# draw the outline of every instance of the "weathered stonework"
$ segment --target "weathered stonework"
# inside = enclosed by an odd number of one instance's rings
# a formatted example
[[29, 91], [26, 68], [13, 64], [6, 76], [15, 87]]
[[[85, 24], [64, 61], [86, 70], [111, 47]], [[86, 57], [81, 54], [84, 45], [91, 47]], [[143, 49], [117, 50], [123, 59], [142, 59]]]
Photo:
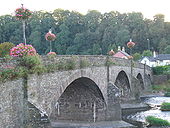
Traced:
[[[72, 70], [64, 71], [55, 71], [51, 73], [47, 73], [40, 75], [29, 75], [24, 83], [22, 79], [14, 81], [11, 81], [1, 84], [0, 89], [1, 89], [0, 100], [0, 108], [1, 118], [0, 127], [4, 128], [6, 127], [13, 128], [20, 128], [27, 117], [26, 110], [27, 112], [26, 99], [40, 111], [49, 117], [50, 120], [73, 120], [90, 121], [113, 120], [121, 120], [121, 114], [120, 101], [124, 102], [133, 99], [138, 99], [140, 95], [143, 91], [147, 90], [152, 80], [152, 73], [151, 69], [144, 65], [124, 59], [102, 56], [59, 56], [51, 59], [43, 56], [43, 61], [45, 65], [54, 64], [60, 61], [60, 60], [65, 61], [72, 59], [76, 62], [76, 68]], [[81, 62], [83, 59], [84, 67]]]
[[0, 83], [0, 117], [0, 128], [22, 128], [23, 124], [23, 90], [22, 86], [23, 84], [23, 80], [21, 79], [13, 81], [9, 81], [5, 83]]

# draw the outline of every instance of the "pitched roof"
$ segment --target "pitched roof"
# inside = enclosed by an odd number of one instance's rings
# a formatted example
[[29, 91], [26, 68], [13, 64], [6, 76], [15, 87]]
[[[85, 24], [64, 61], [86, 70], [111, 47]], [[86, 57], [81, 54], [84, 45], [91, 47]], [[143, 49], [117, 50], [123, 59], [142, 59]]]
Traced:
[[145, 58], [146, 58], [150, 61], [152, 62], [158, 60], [162, 61], [163, 60], [170, 60], [170, 54], [159, 54], [155, 57], [151, 56], [145, 56], [142, 58], [141, 59], [141, 60]]
[[127, 56], [131, 56], [129, 54], [123, 51], [119, 51], [122, 53], [126, 56], [129, 57]]
[[123, 51], [118, 51], [117, 53], [112, 56], [116, 57], [120, 57], [120, 55], [122, 55], [127, 57], [131, 56], [129, 54]]
[[160, 54], [155, 57], [157, 60], [170, 60], [170, 54]]

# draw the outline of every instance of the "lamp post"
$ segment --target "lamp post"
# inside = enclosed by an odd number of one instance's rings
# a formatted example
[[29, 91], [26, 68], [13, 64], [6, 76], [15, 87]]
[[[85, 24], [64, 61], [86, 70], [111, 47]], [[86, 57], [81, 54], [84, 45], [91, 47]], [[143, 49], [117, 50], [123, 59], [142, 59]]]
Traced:
[[51, 42], [54, 41], [56, 37], [56, 35], [52, 33], [52, 32], [51, 28], [48, 33], [46, 33], [45, 37], [48, 42], [49, 40], [50, 44], [50, 52], [52, 52], [52, 46]]
[[[130, 56], [133, 56], [131, 55], [132, 53], [132, 49], [135, 45], [134, 41], [133, 43], [131, 38], [130, 41], [127, 43], [127, 47], [130, 48]], [[133, 68], [132, 61], [132, 57], [130, 58], [131, 66], [131, 82], [132, 84], [132, 80]]]
[[25, 24], [26, 20], [30, 17], [32, 13], [29, 9], [25, 8], [24, 7], [22, 3], [21, 6], [21, 7], [16, 9], [15, 12], [15, 16], [17, 19], [22, 21], [23, 33], [23, 41], [26, 46], [26, 42], [25, 29]]
[[150, 52], [150, 41], [151, 40], [147, 39], [148, 45], [148, 49]]

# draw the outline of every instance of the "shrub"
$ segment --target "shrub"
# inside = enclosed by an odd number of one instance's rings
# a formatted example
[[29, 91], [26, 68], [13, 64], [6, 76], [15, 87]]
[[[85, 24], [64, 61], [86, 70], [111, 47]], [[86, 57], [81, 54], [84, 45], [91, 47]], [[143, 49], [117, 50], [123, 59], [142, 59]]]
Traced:
[[41, 65], [38, 65], [34, 66], [31, 70], [30, 68], [29, 73], [33, 74], [37, 73], [38, 74], [40, 74], [44, 73], [48, 70], [44, 67], [46, 66]]
[[20, 65], [23, 66], [28, 67], [26, 68], [30, 69], [38, 65], [41, 65], [41, 60], [39, 56], [38, 55], [34, 56], [28, 55], [29, 56], [25, 56], [21, 58], [20, 59]]
[[67, 60], [65, 64], [65, 69], [68, 70], [72, 70], [76, 68], [76, 63], [74, 59], [73, 58], [68, 60]]
[[157, 118], [153, 116], [148, 116], [147, 115], [146, 120], [151, 126], [170, 126], [170, 123], [166, 120], [162, 120], [164, 119]]
[[4, 57], [10, 54], [10, 49], [14, 47], [15, 45], [13, 43], [7, 42], [3, 42], [5, 43], [1, 43], [0, 46], [0, 57]]
[[86, 60], [80, 60], [80, 68], [84, 68], [89, 66], [91, 64], [87, 61], [89, 60], [84, 59]]
[[61, 70], [65, 69], [65, 65], [64, 61], [60, 61], [55, 65], [57, 66], [57, 70]]
[[160, 109], [163, 111], [170, 111], [170, 103], [165, 102], [163, 103], [162, 104]]
[[152, 70], [153, 70], [153, 74], [157, 75], [166, 74], [170, 74], [170, 65], [165, 65], [167, 66], [161, 66], [153, 67]]
[[58, 70], [57, 64], [50, 64], [46, 66], [46, 70], [49, 74], [49, 72], [55, 72], [53, 71]]
[[166, 97], [170, 97], [170, 92], [167, 92], [163, 95]]
[[166, 87], [164, 90], [170, 93], [170, 87]]
[[0, 72], [0, 81], [4, 82], [8, 80], [12, 80], [18, 78], [23, 77], [27, 74], [27, 70], [23, 67], [8, 67], [4, 69]]
[[152, 88], [153, 90], [160, 91], [164, 89], [164, 86], [157, 85], [153, 85]]

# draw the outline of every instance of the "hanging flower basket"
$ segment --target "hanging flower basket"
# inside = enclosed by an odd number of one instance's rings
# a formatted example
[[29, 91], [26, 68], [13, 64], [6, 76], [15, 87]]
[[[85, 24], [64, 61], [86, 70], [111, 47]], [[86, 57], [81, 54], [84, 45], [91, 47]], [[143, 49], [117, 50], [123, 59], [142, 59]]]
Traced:
[[135, 45], [135, 43], [131, 41], [127, 43], [127, 47], [129, 48], [133, 48]]
[[27, 55], [31, 55], [32, 56], [36, 55], [36, 52], [35, 47], [34, 49], [32, 45], [25, 45], [22, 43], [20, 43], [20, 44], [14, 47], [10, 50], [10, 55], [13, 57], [22, 57]]
[[56, 55], [56, 53], [54, 52], [51, 52], [47, 53], [47, 55]]
[[50, 52], [48, 53], [47, 54], [48, 58], [52, 59], [56, 57], [57, 54], [54, 52]]
[[115, 54], [115, 53], [112, 48], [109, 52], [110, 57], [111, 56]]
[[54, 41], [56, 37], [56, 35], [50, 32], [49, 32], [45, 35], [45, 39], [48, 41]]
[[19, 8], [18, 7], [15, 11], [15, 15], [17, 19], [22, 20], [24, 20], [30, 18], [32, 13], [30, 10], [23, 7]]

